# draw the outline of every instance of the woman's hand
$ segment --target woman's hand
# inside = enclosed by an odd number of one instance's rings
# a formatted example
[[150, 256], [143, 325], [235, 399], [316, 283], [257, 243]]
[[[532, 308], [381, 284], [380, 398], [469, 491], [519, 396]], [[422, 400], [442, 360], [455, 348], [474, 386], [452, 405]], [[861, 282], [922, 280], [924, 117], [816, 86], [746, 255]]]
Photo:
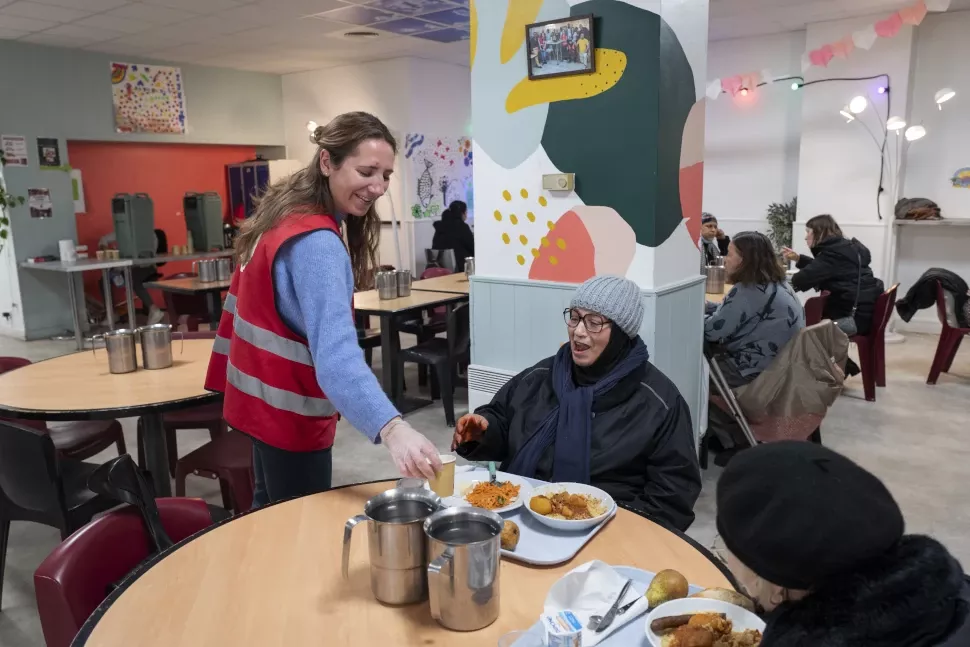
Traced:
[[463, 416], [457, 421], [452, 443], [451, 450], [454, 451], [461, 443], [479, 441], [483, 436], [488, 427], [488, 420], [479, 414], [470, 413]]
[[789, 247], [782, 247], [782, 253], [784, 258], [789, 261], [798, 261], [801, 255]]
[[400, 418], [394, 418], [380, 431], [380, 437], [390, 452], [401, 474], [406, 477], [432, 479], [442, 468], [438, 450], [426, 437], [417, 431], [409, 424]]

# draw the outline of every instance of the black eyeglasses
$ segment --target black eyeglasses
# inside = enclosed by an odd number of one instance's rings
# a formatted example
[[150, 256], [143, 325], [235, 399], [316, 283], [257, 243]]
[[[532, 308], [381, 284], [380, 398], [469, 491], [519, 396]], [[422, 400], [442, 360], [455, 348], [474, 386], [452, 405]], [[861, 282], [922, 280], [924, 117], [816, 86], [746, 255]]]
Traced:
[[578, 312], [567, 307], [563, 312], [565, 322], [569, 328], [576, 328], [582, 320], [586, 330], [591, 333], [597, 333], [602, 331], [604, 327], [612, 323], [609, 320], [595, 313], [589, 313], [581, 317]]

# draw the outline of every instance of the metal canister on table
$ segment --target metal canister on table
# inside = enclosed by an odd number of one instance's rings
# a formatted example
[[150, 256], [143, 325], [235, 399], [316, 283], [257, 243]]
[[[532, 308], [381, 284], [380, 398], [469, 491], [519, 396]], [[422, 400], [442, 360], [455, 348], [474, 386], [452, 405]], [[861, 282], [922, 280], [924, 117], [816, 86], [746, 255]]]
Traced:
[[468, 277], [475, 275], [475, 261], [474, 257], [466, 257], [464, 263], [464, 271]]
[[[122, 374], [137, 371], [136, 348], [135, 338], [136, 331], [129, 329], [119, 329], [95, 336], [93, 340], [103, 339], [108, 356], [109, 372], [113, 374]], [[96, 357], [96, 347], [92, 347], [93, 351]]]
[[723, 293], [725, 285], [725, 267], [710, 265], [705, 268], [706, 277], [705, 288], [705, 292], [709, 294], [719, 294]]
[[215, 282], [219, 280], [218, 269], [218, 259], [210, 259], [208, 260], [201, 260], [193, 262], [193, 269], [198, 275], [200, 282], [205, 283]]
[[380, 271], [375, 274], [375, 283], [378, 293], [379, 299], [384, 300], [397, 298], [398, 294], [397, 275], [395, 271]]
[[396, 274], [397, 288], [397, 296], [402, 297], [410, 296], [411, 290], [412, 279], [410, 270], [398, 270], [394, 273]]
[[227, 257], [225, 258], [219, 258], [217, 261], [217, 276], [219, 281], [229, 281], [232, 273], [232, 260]]
[[153, 370], [171, 367], [173, 363], [172, 342], [172, 330], [170, 324], [155, 324], [141, 327], [137, 329], [140, 339], [142, 351], [142, 364], [145, 369]]

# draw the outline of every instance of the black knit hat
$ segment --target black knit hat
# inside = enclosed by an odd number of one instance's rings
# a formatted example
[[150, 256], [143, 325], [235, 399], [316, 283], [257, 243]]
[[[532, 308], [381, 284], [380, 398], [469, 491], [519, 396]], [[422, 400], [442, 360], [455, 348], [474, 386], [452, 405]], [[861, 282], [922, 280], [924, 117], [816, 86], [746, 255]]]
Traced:
[[859, 568], [893, 547], [903, 535], [904, 521], [898, 505], [881, 481], [846, 457], [824, 447], [809, 442], [789, 441], [762, 445], [737, 454], [720, 477], [717, 489], [717, 528], [728, 549], [743, 563], [764, 579], [790, 589], [809, 590], [840, 574]]
[[716, 218], [713, 214], [706, 212], [702, 212], [701, 223], [704, 224], [712, 221], [717, 222]]

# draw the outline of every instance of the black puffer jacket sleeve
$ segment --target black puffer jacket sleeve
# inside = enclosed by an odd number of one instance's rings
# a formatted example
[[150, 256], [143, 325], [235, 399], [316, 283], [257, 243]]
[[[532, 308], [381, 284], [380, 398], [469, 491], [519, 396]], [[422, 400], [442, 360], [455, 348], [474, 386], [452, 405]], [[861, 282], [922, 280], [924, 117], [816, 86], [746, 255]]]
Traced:
[[822, 254], [813, 259], [806, 256], [801, 256], [797, 264], [799, 271], [791, 277], [791, 285], [797, 291], [806, 291], [818, 288], [823, 282], [828, 281], [840, 275], [843, 271], [828, 254]]

